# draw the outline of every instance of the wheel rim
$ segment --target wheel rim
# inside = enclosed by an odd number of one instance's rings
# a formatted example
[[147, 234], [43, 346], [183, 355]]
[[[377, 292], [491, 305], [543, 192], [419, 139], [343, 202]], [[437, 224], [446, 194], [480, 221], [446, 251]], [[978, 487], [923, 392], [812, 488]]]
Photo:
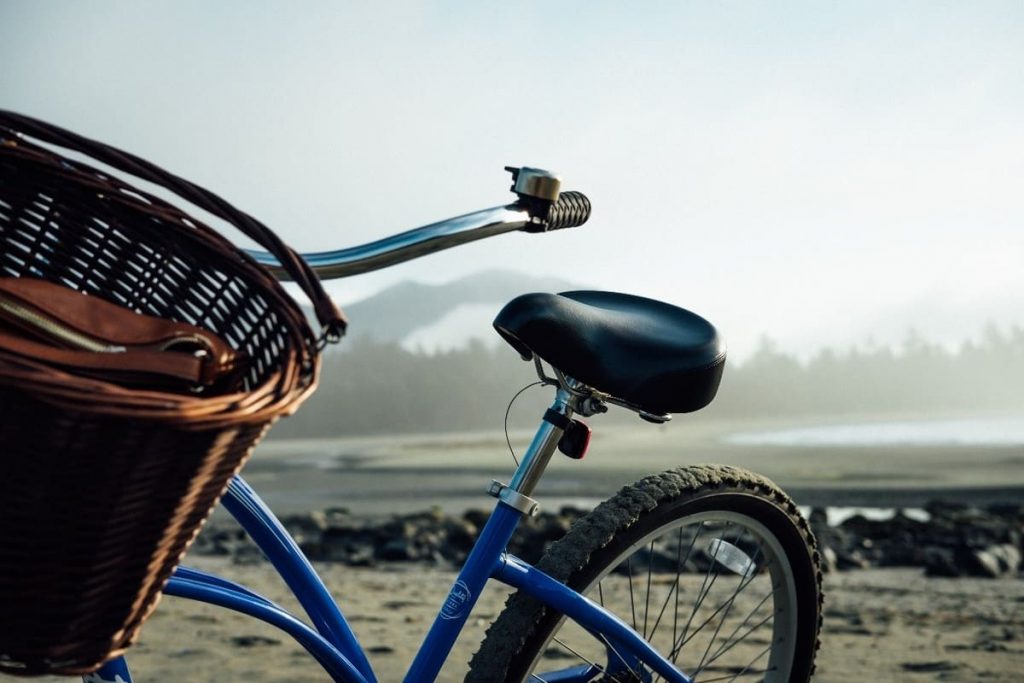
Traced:
[[[764, 524], [746, 514], [734, 511], [712, 510], [689, 514], [644, 534], [605, 564], [605, 569], [580, 589], [581, 593], [610, 609], [649, 641], [697, 683], [715, 683], [719, 681], [788, 681], [792, 670], [797, 638], [797, 592], [793, 569], [779, 540]], [[611, 644], [602, 643], [563, 617], [554, 626], [528, 670], [532, 672], [523, 680], [545, 682], [558, 678], [553, 674], [590, 665], [593, 679], [621, 682], [661, 680], [643, 667], [635, 667]]]

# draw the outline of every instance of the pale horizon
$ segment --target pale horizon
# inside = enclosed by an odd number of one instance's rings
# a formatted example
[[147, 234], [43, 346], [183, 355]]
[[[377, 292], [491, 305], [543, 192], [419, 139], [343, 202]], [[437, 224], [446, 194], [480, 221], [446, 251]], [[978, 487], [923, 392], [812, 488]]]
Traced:
[[487, 268], [509, 268], [662, 299], [695, 310], [716, 323], [738, 357], [750, 352], [764, 334], [789, 351], [901, 341], [909, 328], [936, 342], [952, 344], [979, 334], [986, 323], [1024, 325], [1024, 195], [1019, 188], [1024, 177], [1024, 7], [1018, 3], [785, 3], [532, 4], [496, 7], [455, 2], [353, 7], [334, 4], [222, 3], [37, 3], [9, 1], [0, 6], [0, 106], [39, 117], [132, 151], [208, 187], [260, 218], [302, 251], [338, 248], [509, 200], [504, 164], [545, 166], [563, 173], [566, 188], [584, 190], [595, 204], [590, 225], [554, 235], [507, 235], [331, 286], [345, 303], [407, 278], [440, 283]]

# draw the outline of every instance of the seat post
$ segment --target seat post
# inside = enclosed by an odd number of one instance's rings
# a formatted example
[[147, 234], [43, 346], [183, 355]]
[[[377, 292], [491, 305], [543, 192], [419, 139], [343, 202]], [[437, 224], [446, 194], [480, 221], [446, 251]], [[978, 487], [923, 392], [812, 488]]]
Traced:
[[[564, 433], [564, 428], [547, 418], [546, 414], [508, 487], [524, 496], [530, 496], [545, 470]], [[575, 409], [576, 396], [560, 386], [549, 412], [556, 413], [564, 418], [560, 422], [564, 423], [571, 419]]]

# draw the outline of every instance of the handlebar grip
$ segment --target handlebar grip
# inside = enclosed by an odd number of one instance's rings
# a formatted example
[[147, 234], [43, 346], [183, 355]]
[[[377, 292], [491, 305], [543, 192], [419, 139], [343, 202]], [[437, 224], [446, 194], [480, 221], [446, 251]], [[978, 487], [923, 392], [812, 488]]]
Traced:
[[574, 191], [565, 191], [560, 194], [558, 200], [550, 207], [546, 222], [548, 231], [581, 226], [589, 219], [591, 211], [591, 202], [583, 193]]

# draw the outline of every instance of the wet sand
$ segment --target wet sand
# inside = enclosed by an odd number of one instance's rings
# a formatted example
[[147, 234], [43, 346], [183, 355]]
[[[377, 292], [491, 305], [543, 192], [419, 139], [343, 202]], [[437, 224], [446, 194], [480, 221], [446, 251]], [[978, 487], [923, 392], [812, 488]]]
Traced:
[[[723, 437], [739, 427], [731, 422], [688, 422], [685, 416], [670, 425], [602, 426], [597, 420], [590, 452], [581, 462], [556, 455], [535, 496], [550, 509], [566, 503], [589, 508], [645, 474], [695, 463], [725, 463], [745, 467], [769, 477], [794, 497], [799, 504], [886, 507], [917, 507], [934, 498], [979, 502], [1024, 501], [1024, 448], [1019, 446], [833, 447], [747, 446], [723, 442]], [[483, 492], [492, 479], [509, 481], [514, 464], [500, 431], [487, 433], [269, 442], [261, 446], [243, 474], [277, 513], [298, 512], [340, 505], [359, 515], [417, 511], [438, 505], [450, 514], [491, 505]], [[531, 435], [516, 432], [512, 445], [521, 454]]]

